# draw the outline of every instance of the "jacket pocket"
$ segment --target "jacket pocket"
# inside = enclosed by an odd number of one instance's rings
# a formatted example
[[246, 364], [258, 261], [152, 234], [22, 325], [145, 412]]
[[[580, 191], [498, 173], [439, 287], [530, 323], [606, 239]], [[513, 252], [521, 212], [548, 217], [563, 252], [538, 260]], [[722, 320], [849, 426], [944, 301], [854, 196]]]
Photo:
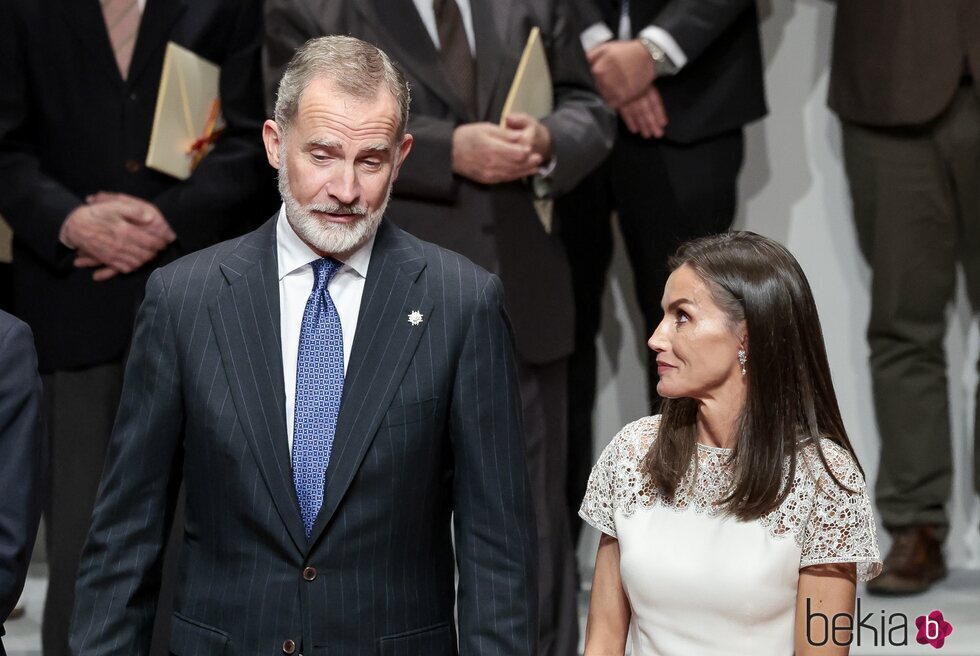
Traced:
[[436, 408], [437, 401], [436, 397], [419, 402], [390, 407], [385, 416], [385, 425], [389, 427], [406, 424], [420, 422], [433, 416]]
[[455, 635], [452, 625], [448, 622], [438, 624], [406, 632], [383, 637], [379, 639], [379, 656], [454, 656], [458, 653]]
[[172, 617], [169, 650], [173, 656], [224, 656], [229, 638], [228, 634], [222, 631], [186, 617], [176, 611]]

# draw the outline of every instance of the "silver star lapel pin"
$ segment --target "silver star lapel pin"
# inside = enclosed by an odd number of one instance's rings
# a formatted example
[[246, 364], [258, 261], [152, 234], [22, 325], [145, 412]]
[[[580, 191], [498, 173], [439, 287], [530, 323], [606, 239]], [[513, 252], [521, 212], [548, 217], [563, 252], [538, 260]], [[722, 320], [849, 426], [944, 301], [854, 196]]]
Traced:
[[420, 325], [423, 321], [423, 316], [421, 312], [417, 310], [415, 310], [408, 315], [408, 321], [412, 326], [416, 326]]

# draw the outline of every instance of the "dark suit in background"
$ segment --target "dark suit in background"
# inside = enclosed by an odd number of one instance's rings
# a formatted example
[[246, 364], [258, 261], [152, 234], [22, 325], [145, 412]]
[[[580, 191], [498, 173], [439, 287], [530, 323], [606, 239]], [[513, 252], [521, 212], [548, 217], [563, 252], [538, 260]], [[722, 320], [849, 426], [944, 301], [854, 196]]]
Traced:
[[[37, 360], [30, 330], [26, 325], [10, 315], [0, 311], [0, 638], [4, 635], [3, 624], [17, 602], [23, 587], [43, 505], [46, 448], [41, 421], [41, 383], [37, 370]], [[0, 656], [6, 655], [0, 639]]]
[[[569, 363], [569, 438], [568, 511], [576, 537], [581, 526], [577, 516], [593, 461], [592, 417], [596, 387], [596, 338], [600, 328], [601, 302], [612, 251], [611, 213], [616, 212], [634, 277], [637, 299], [644, 318], [644, 336], [650, 335], [662, 318], [660, 303], [668, 272], [665, 261], [683, 240], [729, 229], [737, 206], [737, 177], [742, 165], [744, 150], [743, 126], [766, 115], [758, 19], [754, 0], [630, 0], [629, 15], [632, 37], [652, 24], [666, 30], [685, 54], [688, 62], [677, 74], [655, 80], [669, 119], [663, 139], [646, 139], [629, 131], [621, 119], [614, 151], [602, 167], [571, 193], [558, 201], [558, 213], [563, 216], [562, 235], [573, 269], [576, 309], [576, 351]], [[622, 3], [617, 0], [571, 0], [579, 15], [580, 30], [601, 22], [618, 36]], [[649, 371], [651, 405], [656, 405], [656, 368], [651, 357]]]
[[553, 77], [556, 110], [542, 121], [551, 132], [556, 167], [547, 180], [554, 196], [568, 191], [606, 156], [612, 137], [612, 118], [593, 89], [577, 35], [563, 1], [471, 0], [476, 51], [477, 116], [470, 116], [439, 66], [438, 53], [412, 0], [270, 0], [266, 5], [268, 85], [274, 87], [294, 49], [316, 35], [349, 34], [380, 46], [399, 64], [411, 84], [412, 100], [408, 130], [414, 137], [413, 152], [404, 165], [395, 184], [391, 207], [399, 225], [415, 235], [460, 253], [500, 276], [505, 289], [508, 314], [513, 320], [524, 407], [528, 457], [540, 539], [541, 646], [543, 654], [573, 654], [577, 648], [574, 559], [564, 507], [565, 427], [565, 362], [573, 343], [573, 307], [568, 265], [557, 235], [546, 233], [534, 211], [532, 186], [521, 181], [487, 186], [453, 174], [453, 130], [473, 120], [497, 122], [531, 27], [540, 26]]
[[[459, 567], [459, 654], [525, 656], [536, 653], [533, 516], [525, 470], [517, 374], [499, 280], [464, 259], [382, 222], [373, 248], [347, 371], [323, 503], [309, 539], [305, 533], [291, 473], [284, 395], [275, 218], [255, 232], [184, 258], [152, 274], [137, 324], [118, 421], [80, 573], [72, 646], [85, 656], [144, 655], [159, 579], [163, 541], [181, 480], [187, 491], [186, 526], [181, 550], [170, 649], [176, 656], [287, 654], [446, 656], [456, 654], [454, 561]], [[412, 311], [421, 312], [422, 324], [408, 322]], [[450, 519], [455, 527], [455, 562]]]
[[[260, 71], [261, 6], [257, 0], [147, 0], [127, 77], [124, 81], [115, 60], [100, 6], [96, 0], [0, 0], [0, 212], [13, 228], [13, 308], [34, 330], [45, 391], [45, 411], [52, 444], [51, 494], [46, 514], [50, 584], [45, 612], [44, 646], [47, 656], [65, 653], [78, 558], [86, 533], [118, 399], [124, 356], [130, 340], [134, 317], [149, 271], [158, 264], [259, 224], [274, 205], [276, 184], [265, 163], [260, 136], [263, 111]], [[166, 41], [173, 40], [221, 66], [222, 111], [229, 128], [190, 179], [182, 182], [143, 166], [149, 141]], [[93, 192], [123, 192], [156, 204], [177, 235], [177, 241], [141, 270], [94, 283], [91, 270], [73, 267], [74, 252], [58, 241], [64, 219]]]
[[[837, 3], [829, 102], [842, 121], [844, 154], [860, 248], [872, 268], [871, 315], [867, 331], [876, 415], [882, 444], [875, 498], [884, 523], [896, 540], [880, 577], [869, 584], [869, 590], [890, 593], [921, 592], [945, 572], [940, 547], [949, 525], [945, 505], [949, 500], [953, 473], [944, 344], [947, 307], [954, 297], [957, 261], [962, 262], [969, 298], [975, 313], [980, 307], [980, 84], [980, 3], [970, 0], [923, 3], [912, 0], [862, 0]], [[980, 422], [975, 422], [975, 454], [980, 454]], [[980, 455], [973, 475], [980, 486]]]

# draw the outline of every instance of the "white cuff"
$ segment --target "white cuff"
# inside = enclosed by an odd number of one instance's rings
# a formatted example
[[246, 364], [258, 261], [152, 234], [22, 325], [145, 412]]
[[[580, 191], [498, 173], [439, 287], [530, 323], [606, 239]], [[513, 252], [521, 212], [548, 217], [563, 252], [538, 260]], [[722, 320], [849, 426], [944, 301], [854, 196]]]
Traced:
[[554, 171], [557, 165], [557, 158], [553, 156], [548, 163], [540, 167], [536, 173], [532, 178], [532, 187], [535, 198], [541, 199], [551, 197], [551, 182], [549, 178]]
[[590, 26], [580, 34], [580, 40], [584, 50], [588, 51], [604, 42], [614, 39], [615, 35], [613, 33], [605, 23], [599, 22]]
[[687, 57], [676, 41], [667, 31], [660, 27], [655, 25], [650, 25], [641, 31], [637, 36], [648, 39], [661, 48], [667, 55], [676, 67], [678, 71], [686, 65], [687, 61]]
[[545, 178], [549, 177], [553, 172], [557, 165], [557, 158], [553, 156], [549, 161], [538, 168], [536, 175]]

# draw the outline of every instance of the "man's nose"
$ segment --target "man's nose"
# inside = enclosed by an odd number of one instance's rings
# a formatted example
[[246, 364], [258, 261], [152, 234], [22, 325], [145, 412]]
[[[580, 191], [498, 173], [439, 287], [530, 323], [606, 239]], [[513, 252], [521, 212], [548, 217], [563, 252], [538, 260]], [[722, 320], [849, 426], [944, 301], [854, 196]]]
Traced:
[[353, 205], [359, 200], [360, 192], [360, 187], [357, 175], [353, 165], [349, 166], [345, 166], [341, 175], [332, 182], [328, 191], [339, 203], [346, 205]]

